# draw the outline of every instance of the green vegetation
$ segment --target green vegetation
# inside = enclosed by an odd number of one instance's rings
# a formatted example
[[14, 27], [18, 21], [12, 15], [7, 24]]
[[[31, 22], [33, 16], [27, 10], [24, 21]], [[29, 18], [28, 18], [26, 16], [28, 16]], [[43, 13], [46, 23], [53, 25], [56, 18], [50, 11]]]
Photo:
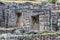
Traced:
[[51, 35], [60, 34], [60, 32], [58, 31], [54, 31], [56, 32], [42, 32], [38, 34], [45, 35]]
[[38, 33], [29, 32], [25, 34], [36, 34], [47, 35], [53, 35], [60, 34], [60, 32], [58, 31], [51, 32], [45, 31]]
[[33, 1], [35, 0], [31, 0], [29, 1]]
[[52, 27], [56, 28], [55, 29], [55, 31], [59, 31], [58, 30], [57, 22], [56, 21], [52, 21]]
[[58, 0], [48, 0], [50, 3], [55, 4], [57, 1]]
[[56, 21], [52, 21], [52, 25], [53, 25], [57, 26], [57, 22]]
[[27, 32], [29, 33], [25, 33], [28, 34], [37, 34], [37, 32]]

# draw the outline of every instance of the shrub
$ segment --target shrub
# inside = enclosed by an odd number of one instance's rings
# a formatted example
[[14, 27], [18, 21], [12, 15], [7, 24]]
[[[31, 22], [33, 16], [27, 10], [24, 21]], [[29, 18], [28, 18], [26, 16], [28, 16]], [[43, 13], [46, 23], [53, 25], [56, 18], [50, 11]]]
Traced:
[[27, 32], [29, 33], [25, 33], [28, 34], [37, 34], [37, 32]]
[[50, 3], [55, 4], [57, 1], [58, 0], [48, 0]]
[[59, 31], [58, 30], [57, 22], [56, 21], [52, 21], [52, 25], [55, 29], [55, 31]]

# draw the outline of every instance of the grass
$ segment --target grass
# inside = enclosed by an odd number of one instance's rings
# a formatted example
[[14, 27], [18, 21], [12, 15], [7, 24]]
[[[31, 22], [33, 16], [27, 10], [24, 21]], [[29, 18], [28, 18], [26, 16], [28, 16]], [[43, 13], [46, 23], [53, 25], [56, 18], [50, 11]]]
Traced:
[[60, 34], [60, 32], [59, 31], [56, 31], [52, 32], [42, 32], [38, 34], [45, 35], [53, 35]]
[[[38, 33], [40, 32], [36, 33], [37, 34], [44, 35], [53, 35], [60, 34], [60, 32], [58, 31], [51, 32], [43, 31], [45, 32], [42, 32]], [[35, 34], [35, 33], [31, 32], [29, 32], [27, 33], [25, 34]]]

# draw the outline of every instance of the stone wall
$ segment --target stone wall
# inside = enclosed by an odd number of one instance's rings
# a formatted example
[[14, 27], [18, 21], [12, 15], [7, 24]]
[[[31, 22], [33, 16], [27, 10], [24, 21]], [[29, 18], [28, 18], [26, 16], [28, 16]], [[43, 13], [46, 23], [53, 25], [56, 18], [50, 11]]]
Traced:
[[[4, 22], [5, 18], [5, 13], [4, 15], [5, 7], [4, 8], [5, 4], [0, 2], [0, 25], [1, 27], [5, 26], [5, 20]], [[3, 25], [2, 26], [2, 24], [3, 24]]]
[[[42, 10], [42, 7], [41, 7], [42, 5], [39, 4], [33, 4], [28, 2], [25, 3], [15, 3], [14, 1], [13, 3], [6, 3], [7, 7], [6, 7], [7, 9], [5, 10], [10, 11], [8, 12], [9, 16], [8, 16], [8, 26], [15, 27], [16, 26], [16, 14], [18, 12], [22, 13], [22, 21], [21, 22], [23, 23], [20, 25], [22, 26], [28, 30], [31, 24], [31, 16], [35, 16], [35, 15], [44, 15], [45, 16], [45, 13], [49, 16], [49, 13], [48, 12], [49, 12], [49, 10], [45, 10], [46, 11]], [[41, 13], [41, 12], [44, 12], [44, 13]], [[48, 17], [49, 18], [49, 17]], [[49, 20], [49, 19], [48, 20]], [[24, 26], [23, 25], [24, 25]]]
[[59, 34], [57, 35], [31, 35], [33, 36], [29, 35], [31, 36], [26, 36], [19, 39], [19, 38], [17, 39], [22, 40], [20, 39], [25, 40], [23, 39], [28, 40], [59, 40], [60, 39], [60, 35]]
[[[15, 2], [10, 2], [8, 3], [7, 1], [6, 3], [3, 3], [4, 5], [2, 5], [3, 7], [0, 7], [4, 9], [4, 13], [2, 13], [3, 12], [2, 9], [0, 10], [1, 12], [0, 14], [1, 14], [1, 20], [3, 20], [3, 23], [5, 21], [5, 25], [6, 27], [16, 27], [16, 19], [17, 19], [16, 14], [19, 12], [19, 13], [22, 13], [20, 20], [21, 19], [21, 27], [23, 27], [24, 29], [27, 29], [27, 30], [33, 30], [29, 28], [31, 27], [31, 22], [32, 22], [31, 16], [36, 16], [36, 15], [39, 15], [39, 27], [40, 27], [43, 21], [43, 25], [44, 26], [42, 30], [46, 30], [47, 31], [47, 30], [51, 30], [51, 10], [54, 10], [58, 8], [59, 9], [59, 6], [58, 7], [54, 5], [47, 5], [46, 3], [41, 3], [41, 4], [33, 4], [34, 3], [26, 2], [26, 3], [15, 3]], [[40, 20], [40, 16], [43, 18], [42, 21]], [[41, 16], [41, 15], [44, 15], [44, 17]], [[41, 28], [39, 28], [40, 30], [39, 31], [41, 30]], [[3, 16], [3, 14], [5, 15]], [[4, 16], [6, 16], [4, 17]], [[1, 22], [2, 22], [2, 21]]]
[[[10, 37], [12, 38], [9, 37], [5, 39], [6, 40], [60, 40], [60, 35], [59, 34], [57, 35], [30, 35], [17, 37]], [[4, 39], [5, 38], [0, 38], [0, 40], [4, 40]]]

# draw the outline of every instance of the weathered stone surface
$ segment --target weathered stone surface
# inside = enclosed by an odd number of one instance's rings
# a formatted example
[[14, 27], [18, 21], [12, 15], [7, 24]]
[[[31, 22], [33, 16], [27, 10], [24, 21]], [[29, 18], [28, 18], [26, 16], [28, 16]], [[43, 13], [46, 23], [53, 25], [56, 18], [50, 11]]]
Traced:
[[[43, 28], [44, 30], [51, 30], [51, 28], [50, 28], [51, 25], [50, 24], [51, 15], [50, 14], [51, 14], [51, 11], [52, 9], [55, 10], [55, 7], [56, 9], [60, 9], [60, 7], [55, 5], [46, 5], [46, 3], [45, 4], [42, 3], [41, 5], [40, 4], [33, 4], [33, 3], [26, 2], [26, 3], [15, 3], [15, 2], [3, 3], [3, 4], [0, 3], [0, 21], [1, 21], [0, 24], [1, 24], [1, 22], [5, 22], [6, 25], [5, 26], [7, 26], [7, 27], [15, 27], [16, 26], [16, 19], [17, 19], [17, 15], [16, 14], [19, 12], [19, 13], [21, 13], [22, 15], [21, 15], [20, 22], [21, 22], [21, 27], [27, 27], [30, 28], [31, 27], [31, 21], [32, 21], [31, 16], [35, 16], [35, 15], [45, 15], [43, 17], [41, 16], [42, 20], [39, 20], [39, 23], [41, 24], [40, 22], [44, 22], [43, 24], [44, 24], [44, 28]], [[5, 9], [3, 10], [3, 9]], [[3, 12], [3, 11], [5, 11]], [[3, 15], [3, 14], [5, 14]], [[41, 19], [39, 18], [39, 19]], [[58, 8], [57, 8], [58, 7]], [[53, 17], [53, 16], [52, 16]], [[4, 21], [5, 20], [5, 21]], [[50, 28], [50, 29], [49, 28]]]

